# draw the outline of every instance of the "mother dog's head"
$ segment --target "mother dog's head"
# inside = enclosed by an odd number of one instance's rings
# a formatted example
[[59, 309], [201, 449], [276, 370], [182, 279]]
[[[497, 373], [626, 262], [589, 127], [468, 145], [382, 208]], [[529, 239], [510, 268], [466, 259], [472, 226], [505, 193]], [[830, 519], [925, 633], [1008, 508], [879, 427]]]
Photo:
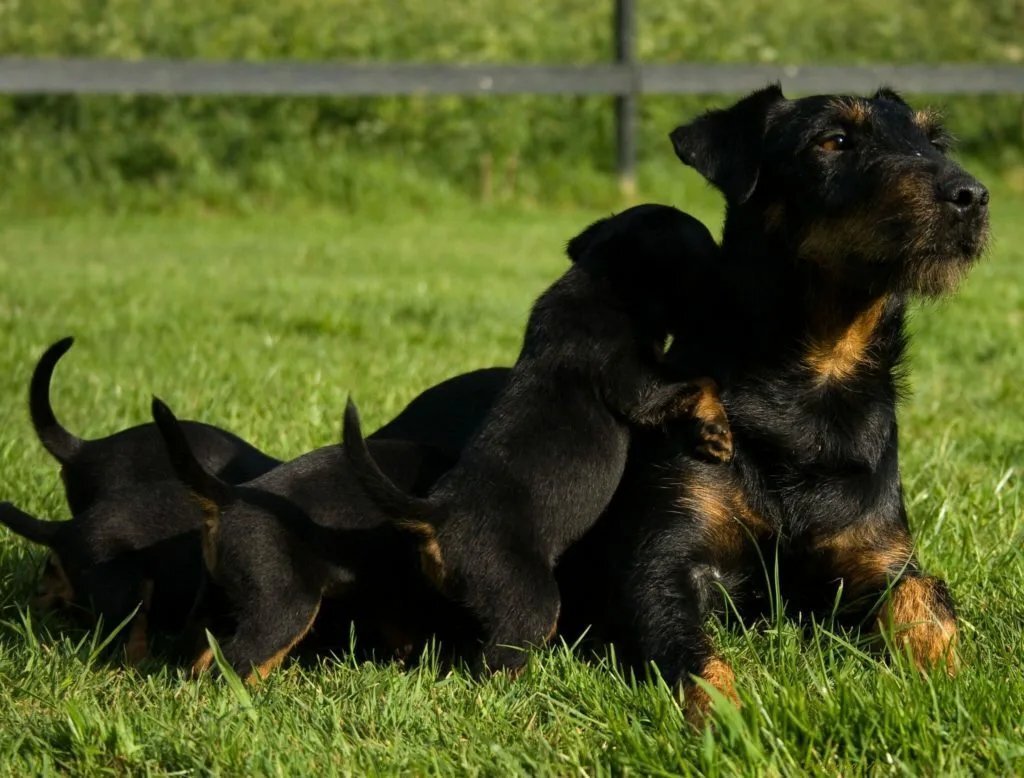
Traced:
[[872, 292], [899, 291], [935, 295], [952, 290], [984, 249], [988, 234], [988, 190], [947, 155], [951, 143], [935, 113], [913, 110], [896, 92], [882, 88], [870, 98], [824, 95], [788, 101], [776, 85], [755, 92], [727, 109], [711, 111], [670, 133], [677, 155], [723, 192], [728, 206], [723, 249], [737, 237], [766, 238], [797, 262], [815, 265], [842, 283]]

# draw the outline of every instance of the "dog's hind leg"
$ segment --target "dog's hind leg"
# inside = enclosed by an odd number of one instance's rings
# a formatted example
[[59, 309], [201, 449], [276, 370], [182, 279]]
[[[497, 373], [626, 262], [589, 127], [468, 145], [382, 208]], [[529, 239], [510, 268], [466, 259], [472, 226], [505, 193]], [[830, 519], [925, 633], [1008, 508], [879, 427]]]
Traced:
[[681, 565], [679, 559], [659, 555], [635, 571], [626, 587], [625, 597], [632, 614], [631, 630], [637, 656], [643, 664], [652, 663], [669, 687], [682, 689], [685, 699], [685, 713], [688, 720], [698, 726], [705, 720], [713, 701], [706, 688], [696, 683], [694, 679], [702, 680], [735, 704], [739, 702], [734, 686], [734, 675], [729, 665], [717, 655], [705, 628], [704, 597], [696, 580], [701, 571], [699, 566]]
[[507, 671], [515, 675], [523, 669], [527, 660], [526, 648], [542, 646], [550, 640], [556, 631], [560, 607], [560, 597], [557, 583], [551, 571], [540, 566], [531, 565], [527, 569], [520, 566], [505, 569], [501, 578], [489, 576], [489, 580], [468, 581], [468, 595], [463, 601], [482, 621], [486, 637], [482, 659], [490, 671]]

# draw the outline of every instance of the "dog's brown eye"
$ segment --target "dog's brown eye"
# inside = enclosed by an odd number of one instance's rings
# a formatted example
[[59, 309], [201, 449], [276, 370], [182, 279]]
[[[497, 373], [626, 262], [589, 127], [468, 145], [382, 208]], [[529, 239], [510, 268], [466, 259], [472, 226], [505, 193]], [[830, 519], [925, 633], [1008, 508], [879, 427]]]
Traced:
[[847, 136], [841, 133], [837, 133], [821, 139], [818, 143], [819, 148], [828, 152], [835, 152], [847, 148], [849, 144]]

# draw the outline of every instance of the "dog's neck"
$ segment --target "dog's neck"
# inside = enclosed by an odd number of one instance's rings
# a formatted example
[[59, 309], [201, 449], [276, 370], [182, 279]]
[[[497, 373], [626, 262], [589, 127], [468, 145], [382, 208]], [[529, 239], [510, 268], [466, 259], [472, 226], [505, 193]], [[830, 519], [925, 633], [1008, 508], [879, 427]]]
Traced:
[[880, 366], [887, 372], [895, 368], [902, 355], [902, 337], [888, 338], [887, 354], [877, 354], [872, 345], [893, 330], [902, 331], [906, 303], [902, 295], [872, 290], [838, 279], [829, 267], [797, 258], [795, 245], [783, 233], [766, 230], [764, 215], [730, 208], [722, 240], [723, 265], [736, 293], [734, 306], [739, 309], [749, 332], [764, 333], [766, 343], [758, 343], [758, 351], [765, 353], [764, 349], [790, 355], [800, 352], [814, 374], [824, 382], [847, 377], [864, 365]]

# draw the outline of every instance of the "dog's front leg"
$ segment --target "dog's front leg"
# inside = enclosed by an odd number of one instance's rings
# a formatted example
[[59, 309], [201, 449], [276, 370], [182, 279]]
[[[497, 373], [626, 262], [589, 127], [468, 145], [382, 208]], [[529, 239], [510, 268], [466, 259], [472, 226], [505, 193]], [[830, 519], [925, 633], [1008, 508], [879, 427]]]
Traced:
[[922, 573], [914, 556], [909, 532], [902, 522], [884, 522], [870, 517], [858, 521], [827, 537], [817, 540], [816, 550], [826, 558], [831, 574], [843, 583], [843, 601], [878, 605], [874, 626], [878, 630], [892, 636], [897, 646], [907, 651], [915, 666], [924, 671], [942, 667], [951, 676], [957, 671], [956, 647], [957, 631], [955, 608], [947, 586], [942, 579]]

